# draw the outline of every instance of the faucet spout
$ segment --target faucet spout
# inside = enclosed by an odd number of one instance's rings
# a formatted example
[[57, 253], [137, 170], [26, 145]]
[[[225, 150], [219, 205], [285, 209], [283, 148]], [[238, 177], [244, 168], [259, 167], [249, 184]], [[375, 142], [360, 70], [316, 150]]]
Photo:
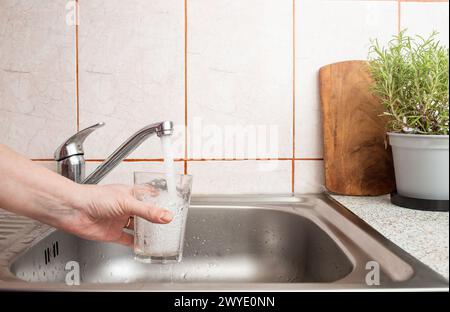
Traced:
[[97, 184], [112, 170], [119, 165], [122, 160], [123, 160], [145, 141], [150, 137], [155, 134], [159, 137], [168, 136], [173, 134], [173, 123], [170, 121], [163, 121], [165, 122], [156, 123], [143, 128], [134, 134], [115, 151], [92, 173], [84, 180], [80, 183], [85, 184]]

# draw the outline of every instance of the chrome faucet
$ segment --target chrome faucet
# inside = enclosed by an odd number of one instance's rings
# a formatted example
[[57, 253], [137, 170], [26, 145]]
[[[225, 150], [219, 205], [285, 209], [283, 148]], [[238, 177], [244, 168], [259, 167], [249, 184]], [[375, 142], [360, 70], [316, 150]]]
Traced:
[[58, 173], [78, 183], [85, 184], [97, 184], [124, 159], [130, 154], [148, 138], [154, 134], [160, 137], [173, 134], [173, 123], [170, 121], [165, 121], [147, 126], [137, 132], [127, 140], [102, 163], [95, 171], [85, 178], [85, 163], [83, 143], [90, 134], [99, 128], [103, 127], [105, 123], [99, 123], [83, 130], [74, 135], [62, 144], [55, 152], [55, 159], [57, 162]]

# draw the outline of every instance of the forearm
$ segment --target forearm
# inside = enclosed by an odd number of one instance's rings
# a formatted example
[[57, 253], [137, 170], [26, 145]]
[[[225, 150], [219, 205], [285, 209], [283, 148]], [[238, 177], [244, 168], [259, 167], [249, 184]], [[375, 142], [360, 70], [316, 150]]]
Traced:
[[[87, 239], [119, 243], [128, 246], [133, 245], [133, 236], [123, 231], [123, 227], [130, 223], [130, 217], [135, 215], [154, 223], [167, 223], [171, 221], [173, 216], [170, 212], [156, 207], [150, 203], [142, 202], [135, 198], [133, 187], [124, 185], [94, 186], [77, 184], [21, 156], [4, 146], [0, 145], [0, 207], [14, 213], [22, 215]], [[145, 188], [150, 196], [155, 191], [151, 188]]]
[[78, 198], [82, 193], [83, 187], [43, 167], [38, 165], [0, 144], [0, 207], [11, 212], [32, 218], [46, 223], [53, 226], [58, 226], [62, 218], [69, 217], [74, 211], [74, 206], [78, 203]]

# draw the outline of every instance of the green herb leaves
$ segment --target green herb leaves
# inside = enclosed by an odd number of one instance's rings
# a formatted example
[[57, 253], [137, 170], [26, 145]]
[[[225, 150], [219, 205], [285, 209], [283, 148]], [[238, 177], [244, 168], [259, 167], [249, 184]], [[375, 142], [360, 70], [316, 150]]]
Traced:
[[381, 47], [377, 40], [372, 40], [369, 56], [369, 69], [374, 80], [373, 93], [379, 97], [386, 109], [385, 115], [389, 121], [388, 125], [390, 131], [415, 134], [442, 135], [449, 135], [449, 50], [438, 42], [436, 31], [427, 38], [418, 36], [414, 38], [406, 35], [406, 30], [401, 33], [388, 43], [387, 47]]

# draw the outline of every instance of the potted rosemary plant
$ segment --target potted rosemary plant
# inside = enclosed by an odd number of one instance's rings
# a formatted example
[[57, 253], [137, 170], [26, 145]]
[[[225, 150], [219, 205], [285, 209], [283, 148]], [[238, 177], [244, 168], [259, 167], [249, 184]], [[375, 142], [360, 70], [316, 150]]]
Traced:
[[419, 36], [413, 37], [407, 36], [404, 30], [389, 42], [386, 47], [382, 47], [376, 40], [372, 42], [369, 58], [369, 69], [374, 81], [373, 86], [373, 92], [381, 101], [385, 108], [384, 118], [387, 118], [389, 142], [392, 146], [398, 194], [406, 198], [433, 201], [445, 201], [448, 208], [449, 192], [449, 50], [438, 41], [436, 32], [425, 38]]

